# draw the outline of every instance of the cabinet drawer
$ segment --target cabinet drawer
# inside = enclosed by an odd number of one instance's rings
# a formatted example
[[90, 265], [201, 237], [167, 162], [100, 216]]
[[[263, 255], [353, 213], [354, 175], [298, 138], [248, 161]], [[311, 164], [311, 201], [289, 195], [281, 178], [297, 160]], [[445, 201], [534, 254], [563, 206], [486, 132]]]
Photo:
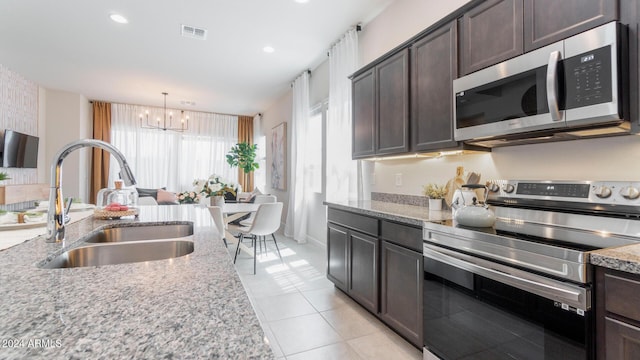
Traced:
[[640, 278], [633, 279], [620, 277], [612, 274], [605, 274], [605, 307], [607, 311], [638, 321], [640, 321], [640, 307], [637, 306], [640, 304]]
[[410, 249], [422, 253], [422, 246], [423, 242], [422, 237], [422, 229], [386, 221], [382, 221], [381, 226], [381, 235], [383, 239], [390, 242]]
[[378, 220], [374, 218], [349, 212], [341, 210], [329, 208], [328, 213], [328, 220], [331, 222], [375, 236], [378, 236]]

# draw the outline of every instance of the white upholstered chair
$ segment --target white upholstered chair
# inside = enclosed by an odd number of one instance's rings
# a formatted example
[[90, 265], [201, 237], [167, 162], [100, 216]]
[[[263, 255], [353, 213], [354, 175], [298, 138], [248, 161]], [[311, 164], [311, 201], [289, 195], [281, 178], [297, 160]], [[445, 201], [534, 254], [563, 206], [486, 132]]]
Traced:
[[[277, 200], [276, 196], [272, 195], [259, 194], [257, 195], [256, 195], [254, 200], [254, 204], [273, 203], [275, 203]], [[255, 217], [256, 213], [251, 213], [249, 217], [247, 219], [240, 221], [240, 225], [246, 227], [250, 226], [253, 221]]]
[[280, 259], [282, 259], [274, 233], [279, 229], [281, 221], [283, 206], [283, 202], [278, 202], [274, 203], [265, 203], [261, 204], [255, 214], [255, 218], [249, 227], [243, 227], [239, 228], [240, 239], [237, 246], [234, 258], [234, 263], [236, 262], [237, 256], [240, 250], [240, 244], [243, 238], [251, 238], [254, 252], [253, 256], [254, 264], [254, 275], [256, 272], [256, 250], [259, 240], [271, 235], [274, 241]]
[[222, 208], [218, 206], [208, 206], [209, 212], [212, 217], [217, 231], [220, 237], [223, 241], [226, 248], [228, 245], [226, 239], [226, 228], [227, 226], [223, 218]]

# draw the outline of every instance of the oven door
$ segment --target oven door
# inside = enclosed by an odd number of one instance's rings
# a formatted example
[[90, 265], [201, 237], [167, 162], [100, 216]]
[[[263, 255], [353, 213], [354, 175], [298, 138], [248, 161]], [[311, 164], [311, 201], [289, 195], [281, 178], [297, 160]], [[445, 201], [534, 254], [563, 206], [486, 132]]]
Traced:
[[569, 304], [591, 296], [590, 289], [533, 274], [523, 275], [523, 271], [425, 243], [424, 250], [424, 345], [427, 350], [443, 359], [593, 359], [593, 320], [590, 308], [581, 309]]

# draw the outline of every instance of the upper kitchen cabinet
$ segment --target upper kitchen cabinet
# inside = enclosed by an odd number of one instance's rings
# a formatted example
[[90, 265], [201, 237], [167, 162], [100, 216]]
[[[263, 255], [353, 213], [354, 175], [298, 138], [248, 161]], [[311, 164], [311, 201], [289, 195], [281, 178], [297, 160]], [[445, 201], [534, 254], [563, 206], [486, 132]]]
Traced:
[[368, 70], [352, 79], [352, 105], [353, 109], [352, 150], [352, 155], [353, 159], [366, 157], [374, 155], [376, 150], [376, 98], [374, 68]]
[[544, 46], [598, 26], [619, 18], [617, 1], [611, 0], [524, 0], [524, 48], [525, 52]]
[[411, 150], [418, 151], [437, 150], [458, 145], [453, 139], [453, 125], [452, 82], [457, 76], [457, 21], [452, 21], [414, 43], [411, 48]]
[[461, 25], [461, 42], [460, 46], [461, 52], [461, 73], [464, 75], [519, 55], [523, 53], [523, 5], [522, 0], [490, 0], [464, 13], [460, 21]]
[[355, 159], [368, 157], [374, 155], [384, 155], [402, 153], [408, 151], [409, 147], [408, 127], [409, 123], [409, 49], [403, 49], [376, 65], [354, 76], [352, 80], [353, 114], [352, 157]]
[[378, 109], [378, 117], [377, 154], [392, 154], [406, 152], [409, 148], [408, 137], [409, 115], [409, 49], [404, 49], [376, 66], [376, 86]]

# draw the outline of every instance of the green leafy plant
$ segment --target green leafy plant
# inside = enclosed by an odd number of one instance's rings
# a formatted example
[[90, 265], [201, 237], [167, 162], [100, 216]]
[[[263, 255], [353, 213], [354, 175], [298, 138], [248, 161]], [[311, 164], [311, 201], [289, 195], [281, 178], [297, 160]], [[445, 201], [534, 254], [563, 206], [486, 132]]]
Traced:
[[246, 184], [249, 173], [259, 168], [259, 164], [255, 161], [257, 150], [257, 145], [244, 142], [235, 144], [226, 156], [227, 162], [231, 167], [238, 167], [243, 170], [245, 180], [244, 184]]
[[4, 172], [0, 172], [0, 181], [11, 179], [8, 175], [8, 173]]
[[444, 198], [447, 194], [447, 188], [444, 186], [431, 183], [428, 184], [423, 186], [423, 194], [431, 199], [440, 199]]

